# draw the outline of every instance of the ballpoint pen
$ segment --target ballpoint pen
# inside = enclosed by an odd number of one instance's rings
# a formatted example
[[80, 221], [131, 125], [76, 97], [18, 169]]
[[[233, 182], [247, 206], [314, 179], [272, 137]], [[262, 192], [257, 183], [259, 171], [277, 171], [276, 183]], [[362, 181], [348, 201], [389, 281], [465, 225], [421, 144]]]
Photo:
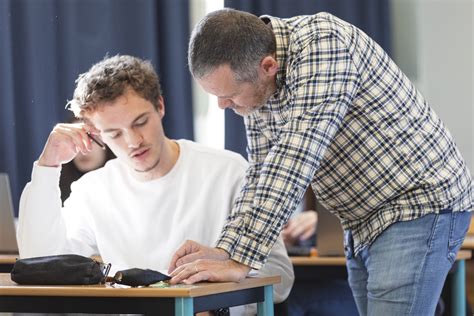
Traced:
[[87, 136], [100, 147], [104, 150], [106, 149], [106, 145], [101, 141], [95, 137], [89, 132], [86, 132]]

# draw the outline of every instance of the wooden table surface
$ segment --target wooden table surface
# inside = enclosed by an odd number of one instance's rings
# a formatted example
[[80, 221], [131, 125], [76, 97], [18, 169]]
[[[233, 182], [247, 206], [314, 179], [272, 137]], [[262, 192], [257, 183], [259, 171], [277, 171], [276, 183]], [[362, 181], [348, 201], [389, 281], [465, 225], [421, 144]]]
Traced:
[[108, 284], [104, 285], [63, 286], [43, 286], [19, 285], [12, 281], [9, 273], [0, 273], [0, 296], [18, 296], [22, 295], [35, 296], [69, 296], [120, 297], [195, 297], [246, 289], [273, 284], [280, 283], [281, 279], [280, 276], [261, 277], [255, 278], [250, 277], [245, 279], [240, 282], [224, 282], [202, 283], [191, 285], [187, 285], [181, 284], [163, 288], [144, 287], [134, 288], [113, 287]]
[[297, 257], [292, 257], [290, 258], [294, 266], [345, 266], [346, 262], [346, 261], [345, 257], [325, 257], [313, 256], [309, 257], [299, 256]]
[[467, 235], [463, 243], [462, 248], [465, 249], [469, 249], [474, 250], [474, 235], [468, 234], [470, 235]]
[[19, 256], [18, 254], [0, 254], [0, 264], [14, 264], [16, 260]]

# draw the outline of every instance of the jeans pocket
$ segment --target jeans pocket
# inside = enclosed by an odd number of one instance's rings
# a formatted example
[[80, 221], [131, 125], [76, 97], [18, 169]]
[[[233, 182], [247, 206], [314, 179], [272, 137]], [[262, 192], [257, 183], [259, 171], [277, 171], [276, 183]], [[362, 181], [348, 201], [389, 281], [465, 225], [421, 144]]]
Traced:
[[465, 212], [453, 212], [451, 217], [451, 221], [448, 242], [448, 258], [451, 262], [455, 262], [456, 255], [461, 246], [463, 242], [469, 227], [471, 216], [471, 212], [463, 211]]
[[345, 230], [344, 233], [344, 251], [346, 259], [349, 260], [353, 258], [353, 241], [351, 231], [347, 230]]

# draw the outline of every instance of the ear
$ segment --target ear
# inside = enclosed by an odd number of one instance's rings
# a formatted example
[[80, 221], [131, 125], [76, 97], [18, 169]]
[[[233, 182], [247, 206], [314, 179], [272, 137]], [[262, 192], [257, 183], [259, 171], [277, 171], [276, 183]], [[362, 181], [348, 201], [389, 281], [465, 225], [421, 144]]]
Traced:
[[160, 116], [160, 118], [163, 118], [165, 114], [164, 100], [162, 96], [161, 95], [158, 99], [157, 113], [158, 112]]
[[279, 64], [275, 57], [271, 55], [267, 55], [269, 56], [264, 57], [261, 62], [260, 64], [260, 68], [263, 74], [268, 77], [274, 77], [278, 71], [279, 69]]

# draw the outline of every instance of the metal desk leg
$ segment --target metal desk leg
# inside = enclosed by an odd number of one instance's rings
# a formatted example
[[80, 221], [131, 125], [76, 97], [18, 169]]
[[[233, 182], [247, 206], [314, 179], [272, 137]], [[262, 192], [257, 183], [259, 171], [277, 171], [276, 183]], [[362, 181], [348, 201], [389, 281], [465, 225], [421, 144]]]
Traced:
[[273, 302], [273, 287], [272, 285], [268, 285], [264, 287], [264, 302], [258, 302], [257, 305], [257, 316], [272, 316], [274, 315]]
[[466, 314], [466, 303], [465, 280], [465, 260], [457, 260], [457, 266], [454, 274], [452, 277], [452, 289], [451, 293], [452, 309], [452, 315], [461, 316]]
[[187, 297], [178, 297], [176, 298], [175, 299], [175, 315], [178, 316], [194, 316], [193, 298]]

